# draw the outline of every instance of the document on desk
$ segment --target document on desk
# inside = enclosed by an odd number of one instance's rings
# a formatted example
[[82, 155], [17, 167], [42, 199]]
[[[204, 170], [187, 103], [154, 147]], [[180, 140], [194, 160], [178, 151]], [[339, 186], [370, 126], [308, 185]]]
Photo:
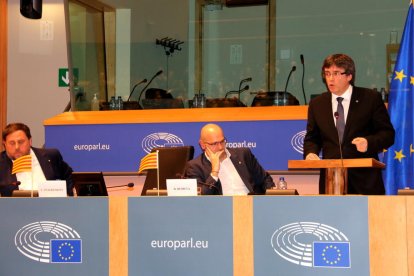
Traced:
[[167, 179], [166, 182], [167, 186], [167, 190], [168, 196], [197, 196], [197, 183], [196, 179]]

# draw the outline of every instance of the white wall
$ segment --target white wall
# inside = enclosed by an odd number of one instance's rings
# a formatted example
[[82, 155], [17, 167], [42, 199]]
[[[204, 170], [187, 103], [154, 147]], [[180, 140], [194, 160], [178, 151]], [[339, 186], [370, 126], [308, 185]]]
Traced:
[[[20, 0], [8, 0], [8, 70], [7, 123], [16, 122], [23, 122], [31, 128], [34, 146], [43, 146], [45, 138], [43, 120], [54, 116], [62, 112], [70, 99], [68, 88], [58, 88], [58, 69], [68, 67], [67, 55], [65, 21], [63, 0], [43, 0], [43, 10], [42, 19], [38, 20], [27, 19], [20, 15]], [[50, 26], [49, 36], [41, 38], [41, 27], [46, 25]]]

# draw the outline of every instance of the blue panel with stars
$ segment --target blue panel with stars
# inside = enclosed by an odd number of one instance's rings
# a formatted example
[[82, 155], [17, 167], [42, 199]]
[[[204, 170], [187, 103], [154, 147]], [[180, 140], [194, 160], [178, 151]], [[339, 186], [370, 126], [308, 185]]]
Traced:
[[82, 256], [81, 239], [54, 239], [50, 241], [51, 263], [82, 263]]
[[345, 268], [350, 267], [350, 242], [313, 242], [313, 259], [314, 267], [328, 267]]

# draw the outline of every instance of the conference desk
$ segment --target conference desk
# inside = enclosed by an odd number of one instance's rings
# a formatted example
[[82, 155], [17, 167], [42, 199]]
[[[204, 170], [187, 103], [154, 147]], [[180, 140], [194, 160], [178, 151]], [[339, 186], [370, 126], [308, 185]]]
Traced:
[[[116, 276], [137, 275], [232, 275], [240, 276], [261, 275], [371, 275], [411, 275], [414, 270], [414, 197], [404, 196], [243, 196], [228, 197], [216, 196], [192, 197], [137, 197], [111, 196], [100, 198], [38, 198], [34, 199], [0, 198], [0, 207], [7, 212], [6, 216], [8, 223], [2, 226], [0, 238], [0, 270], [6, 275], [22, 275], [23, 271], [37, 275], [112, 275]], [[35, 253], [25, 250], [22, 233], [31, 232], [30, 224], [46, 226], [53, 222], [61, 223], [60, 231], [68, 231], [82, 241], [82, 261], [78, 262], [76, 255], [60, 263], [52, 263], [47, 256], [42, 256], [43, 262], [28, 258]], [[317, 263], [315, 258], [317, 247], [314, 243], [306, 255], [299, 255], [298, 243], [309, 244], [309, 236], [326, 238], [343, 253], [337, 263]], [[41, 233], [49, 231], [47, 227], [30, 236], [38, 239], [51, 238]], [[296, 262], [296, 257], [301, 258], [302, 262]], [[321, 248], [326, 251], [330, 248]]]

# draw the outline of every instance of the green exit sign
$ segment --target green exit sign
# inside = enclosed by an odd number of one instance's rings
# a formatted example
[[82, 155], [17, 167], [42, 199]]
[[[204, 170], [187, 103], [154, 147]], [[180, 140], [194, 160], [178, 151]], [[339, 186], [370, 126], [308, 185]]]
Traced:
[[[61, 87], [69, 87], [70, 82], [69, 69], [67, 68], [59, 68], [58, 77], [58, 86]], [[74, 68], [73, 71], [73, 76], [77, 81], [79, 78], [79, 70], [78, 68]]]

